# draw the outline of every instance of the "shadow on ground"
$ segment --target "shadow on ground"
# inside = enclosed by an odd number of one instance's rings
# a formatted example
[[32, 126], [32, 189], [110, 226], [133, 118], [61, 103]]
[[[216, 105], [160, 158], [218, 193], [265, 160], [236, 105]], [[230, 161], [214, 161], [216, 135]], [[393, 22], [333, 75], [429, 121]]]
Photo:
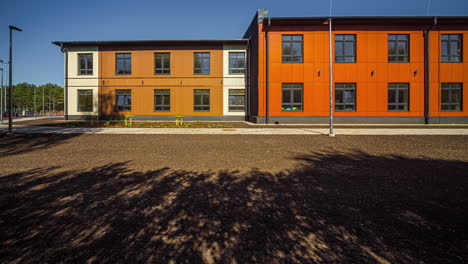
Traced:
[[50, 148], [63, 143], [74, 137], [80, 136], [80, 134], [17, 134], [13, 135], [0, 135], [0, 157], [21, 154], [44, 149]]
[[74, 263], [292, 263], [461, 263], [468, 257], [467, 244], [467, 176], [468, 162], [427, 159], [412, 159], [399, 156], [385, 157], [353, 152], [340, 154], [332, 153], [312, 153], [293, 158], [302, 164], [297, 169], [274, 174], [258, 171], [241, 174], [235, 171], [205, 172], [184, 171], [165, 168], [145, 172], [131, 171], [128, 163], [117, 163], [84, 171], [61, 171], [57, 168], [36, 169], [3, 176], [0, 180], [1, 224], [1, 262]]

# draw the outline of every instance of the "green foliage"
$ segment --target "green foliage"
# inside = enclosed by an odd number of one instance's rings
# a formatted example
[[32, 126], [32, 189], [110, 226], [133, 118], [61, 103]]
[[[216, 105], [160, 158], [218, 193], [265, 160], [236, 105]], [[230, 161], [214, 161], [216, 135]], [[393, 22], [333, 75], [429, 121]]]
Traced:
[[[33, 112], [34, 108], [34, 93], [36, 90], [36, 108], [37, 112], [41, 111], [44, 106], [44, 110], [47, 111], [49, 110], [49, 105], [51, 110], [58, 110], [60, 111], [64, 109], [64, 89], [58, 85], [50, 83], [38, 87], [35, 85], [24, 82], [12, 86], [13, 102], [13, 109], [20, 111], [24, 110]], [[44, 96], [44, 105], [43, 104], [43, 94]]]

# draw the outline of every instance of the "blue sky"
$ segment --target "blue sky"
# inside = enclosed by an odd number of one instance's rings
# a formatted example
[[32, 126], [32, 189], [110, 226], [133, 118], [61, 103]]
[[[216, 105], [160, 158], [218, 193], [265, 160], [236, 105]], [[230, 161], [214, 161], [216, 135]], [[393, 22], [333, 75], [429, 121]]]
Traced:
[[[283, 1], [261, 0], [242, 0], [232, 1], [214, 0], [204, 1], [117, 0], [83, 0], [79, 1], [63, 0], [5, 0], [0, 5], [0, 59], [8, 61], [8, 25], [14, 25], [22, 28], [24, 32], [14, 32], [14, 70], [13, 83], [27, 82], [39, 85], [50, 82], [63, 85], [63, 53], [50, 41], [61, 40], [119, 40], [152, 39], [210, 39], [241, 38], [257, 9], [261, 8], [268, 9], [272, 17], [287, 16], [329, 16], [329, 2], [325, 0], [295, 0]], [[333, 16], [426, 16], [427, 4], [431, 1], [429, 16], [468, 16], [468, 0], [333, 0]], [[7, 65], [0, 65], [3, 69]]]

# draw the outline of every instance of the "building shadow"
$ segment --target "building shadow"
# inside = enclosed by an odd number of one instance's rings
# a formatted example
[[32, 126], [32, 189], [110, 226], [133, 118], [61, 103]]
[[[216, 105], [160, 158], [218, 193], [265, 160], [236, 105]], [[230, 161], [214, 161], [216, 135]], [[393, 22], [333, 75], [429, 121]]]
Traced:
[[362, 152], [330, 153], [307, 153], [292, 158], [301, 164], [296, 169], [273, 173], [255, 170], [244, 174], [236, 171], [199, 172], [161, 168], [149, 171], [131, 171], [129, 162], [117, 163], [82, 171], [64, 171], [55, 167], [24, 171], [0, 177], [1, 246], [0, 253], [2, 263], [254, 263], [461, 263], [468, 258], [467, 243], [468, 191], [468, 162], [424, 158], [416, 159], [400, 156], [376, 156]]

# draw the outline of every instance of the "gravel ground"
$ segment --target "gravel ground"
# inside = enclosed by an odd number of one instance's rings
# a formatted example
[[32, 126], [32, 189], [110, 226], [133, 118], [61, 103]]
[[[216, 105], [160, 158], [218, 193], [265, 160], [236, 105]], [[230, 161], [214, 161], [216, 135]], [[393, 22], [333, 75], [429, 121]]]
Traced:
[[339, 136], [334, 138], [317, 136], [165, 135], [35, 135], [0, 136], [0, 263], [250, 263], [463, 263], [468, 257], [468, 136]]

